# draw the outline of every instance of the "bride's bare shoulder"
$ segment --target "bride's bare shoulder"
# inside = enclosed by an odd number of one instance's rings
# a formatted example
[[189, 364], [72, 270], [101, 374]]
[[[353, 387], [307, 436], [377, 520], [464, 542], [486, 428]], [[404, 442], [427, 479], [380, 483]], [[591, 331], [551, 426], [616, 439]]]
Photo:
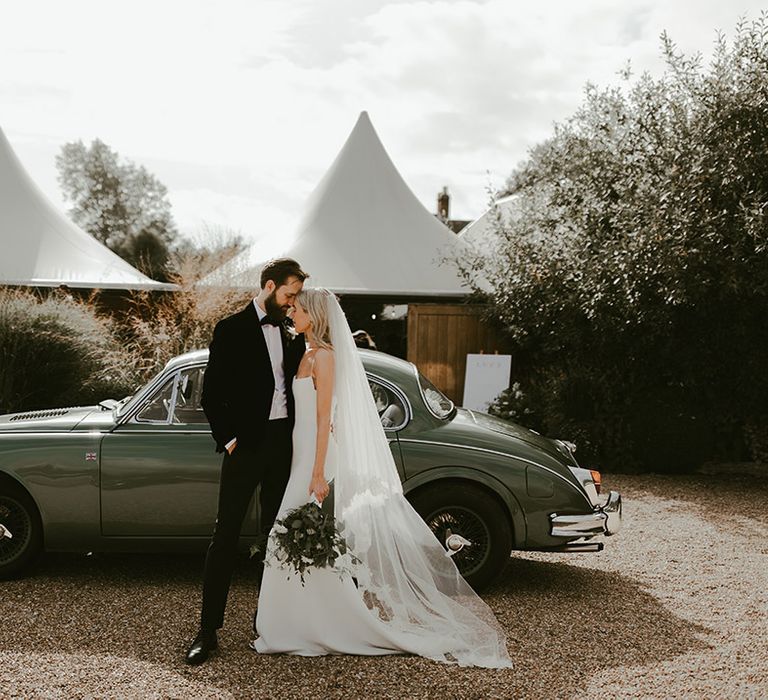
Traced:
[[328, 348], [317, 348], [314, 353], [314, 360], [313, 364], [316, 372], [324, 372], [331, 371], [334, 366], [334, 354], [332, 349]]
[[314, 353], [314, 358], [316, 363], [323, 363], [327, 364], [330, 363], [332, 364], [334, 360], [334, 352], [332, 348], [317, 348]]

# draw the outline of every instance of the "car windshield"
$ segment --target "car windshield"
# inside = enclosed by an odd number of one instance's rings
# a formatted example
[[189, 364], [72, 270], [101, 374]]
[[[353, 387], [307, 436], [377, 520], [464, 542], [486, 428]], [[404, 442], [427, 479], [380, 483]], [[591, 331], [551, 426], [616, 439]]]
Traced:
[[419, 373], [419, 383], [423, 397], [430, 411], [438, 418], [444, 419], [450, 416], [454, 409], [454, 403], [438, 389], [423, 375]]
[[123, 413], [126, 406], [135, 395], [130, 395], [125, 397], [117, 402], [113, 409], [118, 417]]
[[146, 391], [147, 387], [154, 385], [165, 372], [165, 367], [141, 387], [132, 395], [128, 396], [121, 400], [116, 408], [116, 414], [119, 418], [134, 409], [136, 400], [143, 401], [146, 397]]

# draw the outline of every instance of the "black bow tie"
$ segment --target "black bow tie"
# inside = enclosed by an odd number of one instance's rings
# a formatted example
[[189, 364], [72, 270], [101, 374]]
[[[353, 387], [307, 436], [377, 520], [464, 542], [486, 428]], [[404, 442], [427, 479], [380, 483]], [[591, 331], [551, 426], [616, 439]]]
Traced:
[[260, 325], [268, 325], [279, 326], [282, 324], [282, 320], [274, 319], [276, 318], [266, 315], [260, 319]]

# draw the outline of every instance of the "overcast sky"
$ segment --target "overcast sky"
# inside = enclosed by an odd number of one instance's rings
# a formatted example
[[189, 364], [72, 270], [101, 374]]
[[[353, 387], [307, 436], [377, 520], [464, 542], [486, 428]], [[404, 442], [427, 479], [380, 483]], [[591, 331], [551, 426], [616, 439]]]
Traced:
[[488, 185], [499, 187], [527, 150], [551, 132], [553, 122], [567, 118], [579, 104], [586, 81], [604, 85], [618, 80], [616, 73], [629, 59], [635, 72], [661, 73], [659, 34], [666, 29], [682, 50], [710, 55], [717, 28], [731, 36], [738, 18], [756, 19], [765, 4], [748, 0], [623, 0], [544, 0], [539, 2], [449, 0], [389, 2], [381, 0], [249, 0], [245, 1], [137, 0], [127, 3], [75, 0], [40, 2], [33, 0], [6, 5], [0, 32], [0, 125], [32, 177], [55, 202], [62, 203], [53, 159], [65, 141], [101, 139], [124, 156], [148, 167], [168, 186], [175, 217], [182, 231], [193, 234], [205, 223], [229, 228], [249, 238], [284, 234], [292, 229], [306, 199], [342, 145], [361, 110], [367, 110], [387, 150], [408, 184], [431, 212], [440, 187], [450, 187], [453, 218], [475, 219], [485, 209]]

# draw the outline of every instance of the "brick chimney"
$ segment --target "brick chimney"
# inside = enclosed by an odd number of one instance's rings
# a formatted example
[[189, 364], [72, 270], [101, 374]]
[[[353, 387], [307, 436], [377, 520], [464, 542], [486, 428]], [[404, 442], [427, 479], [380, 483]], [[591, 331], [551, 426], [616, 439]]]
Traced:
[[441, 221], [445, 222], [449, 220], [450, 197], [447, 186], [444, 186], [441, 192], [437, 194], [437, 216]]

